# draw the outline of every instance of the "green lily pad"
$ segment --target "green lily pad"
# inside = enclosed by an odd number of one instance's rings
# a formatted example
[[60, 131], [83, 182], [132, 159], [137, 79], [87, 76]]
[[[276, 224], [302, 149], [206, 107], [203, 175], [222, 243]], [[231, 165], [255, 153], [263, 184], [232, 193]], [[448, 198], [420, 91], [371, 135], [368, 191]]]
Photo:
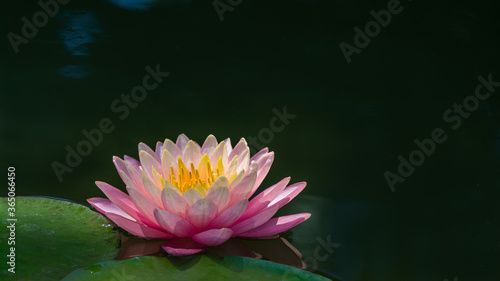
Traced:
[[295, 281], [324, 281], [329, 279], [298, 268], [252, 258], [232, 256], [227, 256], [222, 259], [216, 256], [202, 255], [197, 255], [185, 258], [143, 256], [117, 261], [108, 261], [96, 264], [85, 268], [79, 269], [67, 276], [61, 281], [132, 281], [136, 280], [147, 281], [186, 280], [194, 281], [199, 280], [212, 280], [217, 281], [226, 280]]
[[[0, 260], [3, 269], [0, 274], [0, 280], [22, 280], [31, 281], [60, 280], [75, 269], [106, 260], [112, 260], [118, 253], [119, 237], [117, 232], [105, 217], [89, 208], [79, 204], [53, 198], [39, 197], [15, 197], [15, 217], [10, 217], [8, 211], [8, 198], [0, 198], [0, 253], [2, 253]], [[6, 255], [11, 254], [11, 247], [15, 247], [15, 273], [7, 272], [9, 259]], [[8, 227], [12, 222], [12, 218], [18, 219], [15, 223], [15, 240], [7, 240], [13, 234]], [[15, 241], [15, 245], [8, 245], [8, 241]]]

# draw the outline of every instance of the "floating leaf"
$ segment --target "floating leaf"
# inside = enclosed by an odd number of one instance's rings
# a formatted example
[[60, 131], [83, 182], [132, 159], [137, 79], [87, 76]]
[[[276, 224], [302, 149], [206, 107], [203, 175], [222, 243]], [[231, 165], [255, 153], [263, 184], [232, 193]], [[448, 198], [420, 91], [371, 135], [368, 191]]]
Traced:
[[[0, 275], [1, 280], [20, 280], [32, 281], [59, 280], [77, 268], [87, 266], [99, 262], [113, 259], [118, 252], [119, 236], [107, 219], [100, 214], [82, 205], [58, 199], [42, 197], [15, 197], [15, 217], [9, 217], [8, 211], [8, 198], [0, 198], [0, 241], [0, 253], [2, 253], [0, 260], [3, 269]], [[15, 247], [15, 273], [8, 272], [8, 258], [5, 253], [10, 253], [10, 247]], [[15, 218], [15, 245], [8, 245], [7, 240], [11, 234], [10, 229], [6, 227], [13, 221], [6, 221], [10, 218]]]

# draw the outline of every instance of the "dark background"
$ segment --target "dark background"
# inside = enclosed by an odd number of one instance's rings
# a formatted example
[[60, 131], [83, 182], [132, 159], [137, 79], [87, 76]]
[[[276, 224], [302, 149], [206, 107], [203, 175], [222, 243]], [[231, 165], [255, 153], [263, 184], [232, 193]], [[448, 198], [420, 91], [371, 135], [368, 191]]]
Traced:
[[[319, 262], [316, 272], [346, 280], [480, 280], [500, 280], [500, 210], [498, 203], [500, 192], [500, 87], [454, 130], [443, 118], [443, 113], [474, 93], [480, 75], [500, 82], [499, 60], [500, 10], [498, 1], [401, 1], [402, 10], [348, 63], [339, 46], [342, 41], [354, 45], [355, 27], [363, 28], [373, 18], [369, 11], [387, 9], [387, 1], [328, 1], [298, 0], [282, 1], [244, 0], [220, 20], [211, 1], [71, 0], [26, 44], [21, 44], [17, 55], [6, 36], [11, 32], [21, 35], [22, 17], [31, 18], [40, 8], [36, 1], [1, 1], [0, 12], [1, 25], [0, 112], [2, 167], [16, 167], [17, 195], [44, 195], [69, 199], [86, 204], [86, 197], [104, 196], [94, 184], [97, 179], [125, 189], [111, 161], [113, 155], [137, 157], [137, 144], [142, 141], [153, 147], [158, 140], [175, 139], [182, 132], [201, 144], [209, 133], [221, 140], [229, 136], [235, 145], [240, 137], [258, 136], [274, 116], [273, 107], [282, 112], [283, 107], [297, 116], [265, 145], [275, 152], [275, 162], [262, 187], [270, 186], [285, 176], [292, 176], [292, 182], [307, 181], [309, 186], [280, 213], [311, 212], [313, 218], [292, 230], [290, 241], [305, 255]], [[383, 172], [398, 173], [399, 154], [406, 158], [416, 147], [413, 140], [429, 138], [434, 128], [442, 128], [448, 136], [403, 183], [396, 183], [394, 193], [388, 186]], [[95, 129], [102, 118], [110, 118], [115, 127], [71, 173], [65, 173], [59, 181], [51, 165], [56, 161], [64, 165], [68, 145], [74, 149], [85, 138], [80, 131]], [[157, 66], [171, 74], [123, 120], [109, 108], [112, 102], [141, 83], [147, 66]], [[317, 241], [329, 239], [340, 246], [330, 253]], [[318, 246], [321, 259], [314, 255]]]

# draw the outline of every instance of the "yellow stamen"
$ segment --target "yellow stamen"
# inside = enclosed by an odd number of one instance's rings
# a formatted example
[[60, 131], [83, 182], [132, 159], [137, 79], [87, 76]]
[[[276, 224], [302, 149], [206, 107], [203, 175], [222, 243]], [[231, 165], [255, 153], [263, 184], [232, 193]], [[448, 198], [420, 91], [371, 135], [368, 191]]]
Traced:
[[229, 182], [231, 182], [236, 178], [238, 173], [236, 171], [233, 176], [229, 179]]
[[[170, 173], [164, 177], [153, 169], [153, 174], [156, 182], [161, 182], [162, 189], [164, 185], [163, 182], [166, 180], [180, 191], [183, 193], [192, 188], [196, 189], [201, 194], [205, 197], [206, 192], [214, 181], [220, 176], [225, 175], [225, 169], [223, 164], [222, 157], [218, 158], [217, 165], [213, 166], [206, 153], [200, 160], [198, 167], [196, 169], [193, 162], [187, 163], [189, 168], [185, 165], [180, 157], [178, 157], [177, 174], [175, 171], [173, 166], [170, 167]], [[237, 172], [232, 175], [226, 175], [231, 177], [229, 180], [230, 182], [236, 178]]]

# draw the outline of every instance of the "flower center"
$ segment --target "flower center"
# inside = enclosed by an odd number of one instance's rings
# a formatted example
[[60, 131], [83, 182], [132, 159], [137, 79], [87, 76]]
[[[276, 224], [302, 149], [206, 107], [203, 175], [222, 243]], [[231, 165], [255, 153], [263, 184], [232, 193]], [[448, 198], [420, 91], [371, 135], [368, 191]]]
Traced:
[[[192, 188], [194, 188], [203, 194], [219, 176], [226, 176], [221, 156], [218, 160], [217, 164], [213, 166], [209, 159], [207, 153], [201, 158], [197, 169], [191, 161], [189, 168], [185, 165], [180, 157], [178, 157], [178, 164], [177, 173], [174, 172], [174, 168], [170, 166], [170, 172], [167, 177], [167, 180], [180, 191], [183, 193]], [[228, 177], [229, 183], [237, 176], [237, 172], [235, 172], [230, 179]]]

